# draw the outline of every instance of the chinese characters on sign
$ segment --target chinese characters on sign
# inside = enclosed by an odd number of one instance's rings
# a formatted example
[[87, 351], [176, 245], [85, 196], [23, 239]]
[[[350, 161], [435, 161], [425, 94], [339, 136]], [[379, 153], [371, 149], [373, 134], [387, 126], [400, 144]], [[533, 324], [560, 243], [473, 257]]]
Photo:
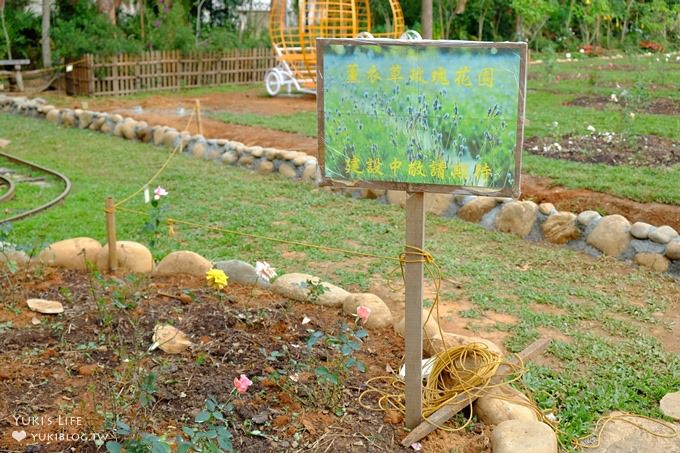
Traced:
[[517, 190], [517, 175], [520, 159], [526, 46], [521, 43], [467, 43], [463, 45], [447, 41], [409, 42], [350, 40], [320, 40], [323, 76], [320, 106], [323, 111], [323, 138], [322, 145], [324, 177], [339, 180], [401, 183], [491, 189], [508, 193]]

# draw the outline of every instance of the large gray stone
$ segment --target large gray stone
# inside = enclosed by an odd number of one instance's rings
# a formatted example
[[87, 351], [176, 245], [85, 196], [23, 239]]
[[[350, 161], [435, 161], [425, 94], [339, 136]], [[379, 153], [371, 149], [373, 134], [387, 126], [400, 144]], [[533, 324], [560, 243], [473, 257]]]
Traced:
[[223, 163], [231, 165], [235, 163], [238, 159], [238, 155], [233, 151], [226, 151], [221, 157]]
[[642, 222], [636, 222], [631, 226], [630, 233], [634, 238], [640, 239], [648, 239], [650, 233], [654, 227], [648, 223]]
[[366, 307], [370, 310], [370, 314], [364, 326], [370, 329], [384, 328], [392, 325], [393, 321], [391, 312], [383, 300], [374, 294], [366, 293], [350, 294], [343, 303], [343, 309], [344, 313], [353, 316], [357, 314], [357, 308], [361, 306]]
[[668, 393], [661, 399], [660, 404], [660, 409], [663, 414], [676, 420], [680, 422], [680, 391], [676, 392]]
[[291, 163], [283, 163], [279, 166], [278, 171], [279, 173], [284, 176], [292, 179], [296, 177], [296, 171], [295, 166]]
[[680, 260], [680, 241], [675, 241], [670, 242], [666, 246], [666, 248], [665, 253], [668, 258], [674, 260]]
[[[610, 413], [613, 418], [605, 425], [599, 439], [600, 445], [595, 448], [588, 449], [588, 453], [680, 453], [680, 441], [678, 437], [664, 437], [656, 436], [652, 433], [668, 436], [673, 434], [669, 429], [651, 420], [644, 419], [618, 412]], [[680, 432], [680, 424], [674, 424], [676, 432]], [[643, 429], [634, 425], [642, 426]]]
[[491, 435], [491, 442], [493, 453], [558, 453], [558, 448], [557, 438], [551, 427], [544, 423], [536, 421], [514, 420], [509, 420], [501, 423], [495, 427]]
[[548, 202], [539, 204], [539, 212], [544, 215], [549, 216], [556, 213], [557, 211], [555, 207], [552, 203], [546, 203]]
[[[319, 278], [308, 274], [298, 273], [292, 273], [283, 275], [277, 278], [271, 286], [271, 290], [276, 293], [294, 300], [305, 301], [319, 305], [337, 307], [341, 307], [350, 293], [339, 287], [327, 282], [320, 281]], [[315, 295], [310, 289], [314, 286], [319, 287], [319, 284], [324, 289], [323, 293]]]
[[665, 225], [658, 228], [652, 230], [649, 234], [649, 239], [655, 242], [662, 244], [666, 244], [672, 240], [678, 237], [677, 231], [669, 226]]
[[586, 226], [590, 224], [592, 222], [601, 218], [601, 216], [598, 212], [590, 210], [589, 210], [581, 212], [578, 216], [577, 220], [580, 224]]
[[497, 203], [496, 199], [493, 197], [485, 197], [479, 196], [467, 203], [457, 211], [457, 215], [462, 219], [470, 222], [479, 223], [484, 215], [496, 207]]
[[218, 261], [214, 266], [215, 268], [223, 270], [229, 278], [229, 281], [248, 285], [253, 285], [255, 284], [261, 287], [269, 287], [270, 283], [258, 277], [255, 267], [248, 263], [243, 261], [233, 259], [235, 260]]
[[536, 220], [538, 208], [534, 202], [528, 201], [515, 201], [506, 203], [502, 206], [501, 210], [496, 219], [496, 228], [500, 231], [514, 233], [521, 237], [527, 237], [532, 229]]
[[616, 257], [620, 255], [629, 245], [631, 238], [629, 233], [630, 227], [629, 221], [624, 217], [620, 215], [610, 215], [601, 219], [597, 226], [587, 238], [587, 243], [592, 246], [601, 251], [606, 255]]
[[550, 216], [541, 226], [544, 238], [548, 241], [555, 244], [565, 244], [570, 241], [580, 238], [581, 232], [576, 223], [577, 216], [570, 212], [560, 212]]
[[154, 270], [153, 275], [171, 275], [184, 274], [202, 277], [213, 267], [210, 261], [198, 254], [190, 251], [175, 251], [164, 257], [158, 264]]
[[[152, 272], [154, 263], [151, 252], [143, 245], [139, 243], [131, 241], [117, 241], [116, 246], [116, 252], [117, 268], [122, 271], [126, 271], [136, 273], [148, 273]], [[109, 271], [109, 252], [107, 243], [96, 256], [96, 264], [98, 269], [104, 271]]]
[[77, 238], [67, 239], [52, 244], [45, 249], [41, 251], [36, 260], [42, 264], [69, 269], [87, 270], [87, 262], [94, 263], [102, 248], [101, 244], [97, 240], [86, 237], [79, 237]]
[[486, 425], [497, 425], [505, 421], [510, 420], [538, 421], [538, 419], [534, 410], [530, 408], [530, 401], [525, 395], [507, 384], [491, 387], [489, 391], [477, 399], [474, 404], [473, 409], [479, 420]]

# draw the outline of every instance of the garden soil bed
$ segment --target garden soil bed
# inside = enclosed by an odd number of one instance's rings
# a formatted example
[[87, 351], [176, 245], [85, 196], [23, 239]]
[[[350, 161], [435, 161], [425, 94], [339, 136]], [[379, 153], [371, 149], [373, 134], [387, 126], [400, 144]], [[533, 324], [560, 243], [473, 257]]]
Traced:
[[[643, 103], [638, 107], [636, 107], [636, 111], [649, 114], [672, 115], [676, 115], [680, 114], [680, 100], [663, 98], [657, 98]], [[599, 95], [589, 95], [578, 97], [565, 103], [564, 105], [571, 106], [587, 107], [602, 110], [613, 107], [620, 108], [620, 104], [612, 101], [611, 97]]]
[[[316, 138], [257, 127], [229, 124], [206, 117], [212, 111], [240, 112], [267, 115], [288, 115], [303, 111], [316, 111], [316, 96], [304, 95], [270, 97], [260, 88], [251, 88], [244, 91], [193, 96], [171, 93], [150, 96], [141, 99], [95, 98], [88, 101], [88, 109], [119, 113], [153, 124], [169, 125], [181, 131], [187, 126], [188, 116], [177, 116], [176, 109], [181, 106], [190, 112], [195, 99], [200, 99], [202, 107], [205, 111], [203, 122], [204, 135], [209, 138], [227, 138], [247, 144], [295, 150], [316, 156], [318, 143]], [[655, 203], [640, 203], [603, 193], [586, 190], [575, 190], [554, 186], [549, 179], [523, 175], [522, 186], [523, 198], [539, 202], [551, 202], [560, 210], [579, 212], [595, 208], [605, 214], [621, 214], [632, 222], [642, 221], [655, 225], [669, 225], [680, 231], [680, 206], [667, 205]], [[611, 157], [600, 157], [616, 149], [611, 146], [601, 153], [591, 153], [591, 161], [599, 160], [604, 163], [627, 163], [634, 155], [636, 159], [646, 159], [649, 164], [669, 165], [680, 160], [678, 144], [673, 147], [670, 141], [648, 136], [645, 151], [653, 150], [656, 143], [664, 144], [662, 152], [652, 152], [652, 158], [640, 156], [639, 147], [618, 152]], [[55, 104], [76, 108], [81, 108], [80, 103], [69, 97], [54, 99]], [[550, 156], [583, 161], [578, 152], [570, 152], [569, 155]], [[524, 149], [530, 150], [539, 143], [539, 139], [529, 139]], [[133, 106], [141, 106], [145, 111], [141, 114], [133, 114]], [[570, 138], [565, 137], [560, 139], [565, 149]], [[197, 126], [193, 124], [190, 132], [197, 133]]]
[[[49, 434], [115, 436], [106, 424], [118, 418], [138, 431], [174, 436], [191, 425], [209, 397], [222, 404], [231, 398], [232, 408], [224, 410], [236, 452], [334, 451], [341, 452], [406, 452], [398, 443], [405, 435], [400, 416], [362, 408], [358, 401], [368, 378], [386, 374], [386, 365], [398, 369], [404, 342], [389, 329], [370, 332], [355, 357], [367, 366], [364, 374], [352, 368], [337, 387], [322, 383], [314, 370], [320, 365], [333, 369], [333, 364], [344, 357], [326, 342], [320, 342], [307, 350], [306, 342], [314, 330], [337, 336], [342, 322], [356, 330], [357, 326], [339, 310], [294, 302], [261, 289], [230, 284], [221, 294], [205, 286], [203, 278], [185, 277], [160, 278], [99, 276], [84, 272], [47, 269], [18, 274], [0, 284], [0, 447], [0, 451], [50, 452], [63, 451], [88, 452], [99, 451], [92, 440], [47, 441]], [[423, 451], [489, 452], [489, 429], [478, 424], [461, 434], [439, 432], [423, 441]], [[155, 324], [170, 323], [188, 334], [194, 345], [179, 355], [171, 355], [158, 350], [147, 352]], [[66, 311], [59, 315], [41, 315], [26, 309], [25, 298], [44, 298], [62, 302]], [[255, 383], [243, 395], [234, 395], [233, 379], [244, 373]], [[11, 433], [25, 431], [27, 437], [18, 444]], [[306, 315], [312, 321], [301, 324]]]

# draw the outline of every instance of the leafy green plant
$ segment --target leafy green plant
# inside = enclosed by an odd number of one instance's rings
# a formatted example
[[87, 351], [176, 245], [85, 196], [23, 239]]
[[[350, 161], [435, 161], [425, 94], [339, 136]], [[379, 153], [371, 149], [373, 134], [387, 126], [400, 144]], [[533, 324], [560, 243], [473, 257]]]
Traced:
[[182, 428], [182, 432], [187, 436], [186, 440], [178, 436], [176, 440], [178, 453], [188, 452], [192, 451], [199, 452], [213, 453], [230, 452], [234, 451], [232, 440], [232, 435], [229, 429], [229, 416], [233, 411], [233, 405], [230, 401], [219, 405], [211, 396], [205, 402], [203, 410], [196, 415], [193, 426], [189, 427], [186, 426]]
[[311, 279], [309, 279], [304, 282], [300, 283], [301, 288], [308, 290], [307, 300], [312, 303], [318, 301], [321, 296], [328, 291], [328, 288], [319, 281], [315, 281]]
[[361, 372], [366, 372], [366, 365], [354, 357], [355, 353], [361, 349], [362, 339], [368, 336], [368, 332], [363, 327], [355, 330], [345, 323], [342, 323], [338, 334], [331, 334], [320, 331], [313, 331], [307, 341], [306, 345], [309, 352], [316, 345], [321, 343], [335, 351], [336, 355], [330, 355], [326, 363], [315, 366], [314, 370], [323, 400], [325, 406], [341, 416], [344, 411], [340, 405], [342, 401], [344, 385], [343, 384], [352, 368], [355, 368]]

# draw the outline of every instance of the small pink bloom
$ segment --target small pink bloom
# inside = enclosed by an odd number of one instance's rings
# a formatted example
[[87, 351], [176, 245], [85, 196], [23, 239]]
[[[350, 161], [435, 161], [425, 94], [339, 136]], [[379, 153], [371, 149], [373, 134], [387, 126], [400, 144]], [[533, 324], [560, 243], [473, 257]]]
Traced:
[[158, 186], [154, 191], [154, 198], [155, 200], [159, 200], [160, 198], [168, 195], [168, 192], [160, 186]]
[[241, 373], [240, 378], [234, 378], [233, 382], [236, 389], [239, 393], [245, 393], [248, 389], [253, 383], [251, 380], [249, 380], [247, 376]]
[[364, 306], [360, 306], [358, 307], [357, 308], [357, 312], [356, 316], [361, 319], [364, 323], [366, 323], [369, 317], [371, 312], [370, 308]]

